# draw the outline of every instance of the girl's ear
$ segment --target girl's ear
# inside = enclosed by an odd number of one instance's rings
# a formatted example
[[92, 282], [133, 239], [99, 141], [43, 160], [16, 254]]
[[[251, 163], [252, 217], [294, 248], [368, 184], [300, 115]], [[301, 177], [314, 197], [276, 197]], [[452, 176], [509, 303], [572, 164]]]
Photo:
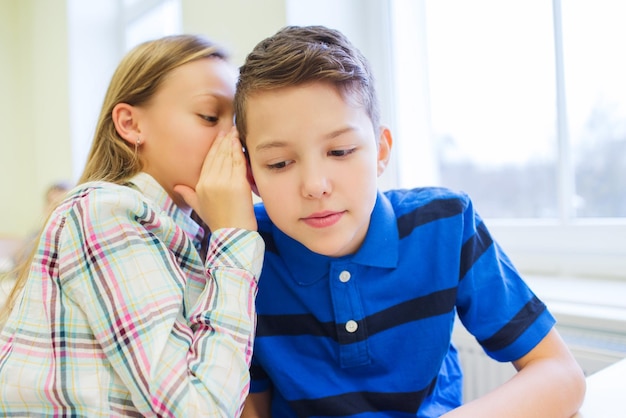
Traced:
[[380, 129], [378, 140], [378, 145], [377, 168], [378, 176], [382, 175], [386, 168], [390, 159], [393, 140], [390, 130], [386, 127], [382, 126]]
[[117, 132], [120, 136], [122, 138], [129, 143], [134, 146], [141, 137], [137, 121], [137, 109], [126, 103], [119, 103], [112, 109], [112, 120], [115, 126]]

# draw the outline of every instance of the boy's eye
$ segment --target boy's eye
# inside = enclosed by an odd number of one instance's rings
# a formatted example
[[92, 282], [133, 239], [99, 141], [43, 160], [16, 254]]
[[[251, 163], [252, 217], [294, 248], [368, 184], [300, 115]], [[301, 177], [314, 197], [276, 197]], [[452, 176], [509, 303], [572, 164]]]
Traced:
[[284, 168], [288, 166], [291, 163], [288, 161], [283, 161], [276, 163], [272, 164], [268, 164], [267, 167], [271, 170], [279, 170]]
[[357, 149], [355, 148], [351, 148], [349, 149], [333, 150], [329, 152], [329, 155], [335, 157], [341, 157], [346, 156], [352, 153]]

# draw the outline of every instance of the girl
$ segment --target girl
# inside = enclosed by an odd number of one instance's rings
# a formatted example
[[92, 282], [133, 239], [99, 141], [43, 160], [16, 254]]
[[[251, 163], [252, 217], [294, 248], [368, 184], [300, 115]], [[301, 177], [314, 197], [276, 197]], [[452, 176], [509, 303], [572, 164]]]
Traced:
[[163, 38], [137, 46], [121, 61], [108, 88], [86, 166], [78, 185], [50, 215], [29, 263], [22, 271], [3, 313], [4, 326], [0, 335], [0, 416], [234, 416], [239, 415], [249, 382], [248, 374], [255, 320], [254, 298], [265, 246], [256, 230], [250, 187], [246, 179], [245, 161], [233, 123], [233, 99], [236, 74], [219, 48], [200, 37], [182, 35]]

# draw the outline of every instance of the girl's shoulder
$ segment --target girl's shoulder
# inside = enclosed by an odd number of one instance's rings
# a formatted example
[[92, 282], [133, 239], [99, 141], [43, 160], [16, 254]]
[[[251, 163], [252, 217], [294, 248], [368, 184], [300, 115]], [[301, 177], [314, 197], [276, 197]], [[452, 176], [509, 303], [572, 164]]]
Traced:
[[69, 191], [65, 198], [57, 208], [57, 210], [66, 211], [74, 209], [78, 207], [82, 209], [104, 210], [116, 207], [124, 207], [130, 209], [135, 207], [140, 208], [145, 207], [147, 199], [141, 192], [128, 184], [117, 184], [109, 182], [99, 181], [94, 181], [81, 184]]

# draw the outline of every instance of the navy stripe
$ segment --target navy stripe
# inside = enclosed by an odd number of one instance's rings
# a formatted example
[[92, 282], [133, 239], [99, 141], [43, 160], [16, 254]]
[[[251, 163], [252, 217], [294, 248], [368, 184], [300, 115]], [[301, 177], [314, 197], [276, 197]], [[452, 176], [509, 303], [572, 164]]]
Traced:
[[268, 376], [266, 372], [262, 367], [257, 364], [253, 363], [250, 367], [250, 375], [251, 379], [256, 380], [261, 380], [268, 379], [269, 376]]
[[320, 322], [311, 314], [302, 314], [298, 315], [258, 315], [256, 337], [280, 336], [285, 336], [306, 335], [326, 337], [336, 339], [333, 322]]
[[359, 326], [356, 333], [348, 333], [345, 329], [345, 324], [336, 324], [332, 322], [320, 322], [312, 314], [286, 315], [258, 315], [257, 332], [257, 337], [280, 336], [308, 335], [332, 338], [342, 344], [347, 344], [365, 340], [370, 336], [406, 323], [447, 313], [454, 308], [456, 298], [457, 288], [452, 288], [439, 291], [398, 304], [358, 321]]
[[467, 273], [472, 267], [473, 265], [493, 243], [493, 240], [488, 231], [484, 223], [480, 223], [476, 229], [476, 234], [469, 239], [463, 246], [461, 250], [460, 261], [460, 267], [459, 280], [463, 279]]
[[488, 351], [495, 352], [507, 347], [519, 338], [537, 319], [547, 308], [535, 295], [507, 324], [491, 337], [478, 342]]
[[457, 292], [457, 287], [439, 291], [398, 304], [372, 315], [367, 318], [367, 326], [370, 333], [375, 334], [406, 323], [447, 313], [454, 309]]
[[409, 416], [415, 416], [422, 402], [432, 391], [436, 382], [436, 377], [427, 387], [422, 390], [414, 392], [399, 392], [395, 393], [375, 392], [354, 392], [321, 398], [292, 401], [289, 404], [299, 417], [317, 416], [318, 417], [347, 416], [370, 412], [396, 412], [410, 414]]
[[265, 248], [266, 252], [270, 252], [278, 255], [278, 251], [272, 234], [270, 231], [259, 231], [260, 236], [261, 236], [265, 243]]
[[413, 230], [418, 227], [427, 223], [438, 220], [455, 216], [463, 212], [464, 208], [462, 203], [458, 198], [446, 199], [434, 200], [423, 206], [417, 208], [412, 211], [397, 218], [397, 223], [400, 239], [410, 235]]

